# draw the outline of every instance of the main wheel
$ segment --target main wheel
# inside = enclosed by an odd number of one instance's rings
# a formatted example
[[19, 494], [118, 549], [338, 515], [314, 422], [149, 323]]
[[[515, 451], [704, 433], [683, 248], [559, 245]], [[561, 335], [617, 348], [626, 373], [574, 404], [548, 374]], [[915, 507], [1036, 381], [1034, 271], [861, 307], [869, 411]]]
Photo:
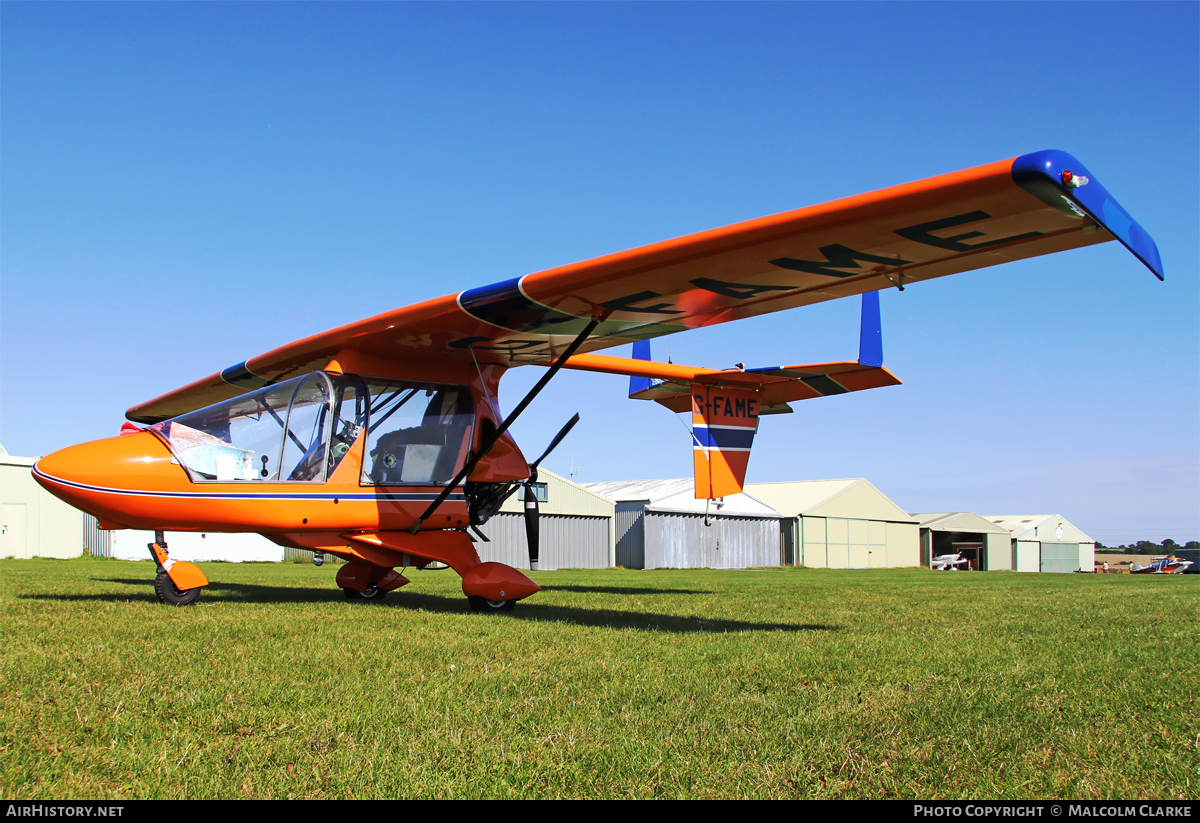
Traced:
[[500, 601], [494, 601], [488, 600], [481, 596], [475, 595], [468, 597], [468, 603], [472, 611], [490, 613], [505, 613], [513, 610], [516, 604], [516, 600]]
[[202, 589], [198, 588], [186, 590], [181, 590], [176, 587], [166, 571], [160, 571], [155, 578], [154, 587], [156, 595], [161, 602], [171, 605], [188, 605], [196, 601]]
[[373, 586], [362, 592], [348, 588], [343, 588], [344, 595], [347, 599], [352, 601], [365, 600], [374, 600], [381, 601], [385, 599], [387, 594], [387, 590], [382, 590], [375, 586]]

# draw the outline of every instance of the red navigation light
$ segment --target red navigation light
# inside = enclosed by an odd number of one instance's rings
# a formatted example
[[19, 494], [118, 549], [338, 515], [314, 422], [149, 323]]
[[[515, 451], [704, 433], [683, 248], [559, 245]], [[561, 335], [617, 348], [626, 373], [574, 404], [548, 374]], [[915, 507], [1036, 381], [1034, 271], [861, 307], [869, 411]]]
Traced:
[[1064, 170], [1061, 175], [1061, 179], [1064, 185], [1071, 188], [1077, 188], [1087, 184], [1090, 180], [1086, 176], [1076, 175], [1072, 172], [1068, 170]]

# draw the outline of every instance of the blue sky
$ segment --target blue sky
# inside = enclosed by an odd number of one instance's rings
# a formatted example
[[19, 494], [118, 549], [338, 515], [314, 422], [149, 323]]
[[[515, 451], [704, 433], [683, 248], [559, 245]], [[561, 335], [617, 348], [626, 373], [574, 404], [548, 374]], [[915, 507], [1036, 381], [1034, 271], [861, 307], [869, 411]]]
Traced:
[[[751, 481], [866, 476], [908, 511], [1058, 512], [1104, 542], [1200, 538], [1200, 357], [1198, 273], [1198, 5], [1189, 3], [679, 4], [145, 4], [1, 3], [0, 194], [0, 439], [11, 454], [35, 455], [117, 432], [127, 407], [288, 341], [398, 306], [649, 242], [1051, 147], [1079, 156], [1158, 241], [1168, 278], [1161, 284], [1116, 243], [947, 278], [882, 295], [885, 361], [905, 386], [796, 404], [796, 414], [764, 420], [749, 469]], [[623, 378], [563, 373], [513, 429], [532, 457], [575, 410], [584, 420], [546, 465], [584, 481], [691, 474], [686, 428], [659, 406], [625, 400]], [[839, 302], [658, 340], [654, 356], [713, 367], [853, 359], [857, 345], [857, 301]], [[511, 408], [540, 374], [520, 369], [506, 376], [501, 399]]]

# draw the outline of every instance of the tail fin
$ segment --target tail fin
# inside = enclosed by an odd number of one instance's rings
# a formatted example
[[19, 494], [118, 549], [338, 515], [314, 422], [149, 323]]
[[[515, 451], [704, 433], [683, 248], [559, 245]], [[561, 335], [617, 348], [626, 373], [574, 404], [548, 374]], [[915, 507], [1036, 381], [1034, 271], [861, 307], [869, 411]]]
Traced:
[[711, 499], [741, 493], [761, 407], [762, 391], [728, 388], [692, 383], [692, 426], [695, 492], [696, 499]]
[[[633, 342], [633, 359], [647, 361], [651, 360], [650, 340], [641, 340]], [[640, 391], [651, 388], [653, 384], [650, 377], [631, 376], [629, 386], [629, 394], [632, 395]]]

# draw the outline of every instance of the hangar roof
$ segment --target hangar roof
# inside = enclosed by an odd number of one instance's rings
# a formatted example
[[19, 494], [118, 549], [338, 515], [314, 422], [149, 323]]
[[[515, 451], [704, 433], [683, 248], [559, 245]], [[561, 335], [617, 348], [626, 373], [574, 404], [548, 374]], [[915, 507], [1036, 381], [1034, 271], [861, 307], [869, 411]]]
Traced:
[[0, 464], [14, 466], [31, 467], [35, 464], [38, 458], [32, 457], [24, 457], [9, 455], [0, 445]]
[[[1094, 539], [1072, 524], [1060, 515], [990, 515], [985, 518], [994, 524], [1006, 529], [1018, 540], [1077, 543], [1095, 543]], [[1062, 530], [1061, 538], [1058, 533], [1060, 526]]]
[[990, 533], [1009, 534], [1008, 530], [977, 514], [969, 512], [954, 512], [952, 513], [912, 513], [912, 517], [919, 521], [920, 528], [928, 528], [936, 531], [978, 533]]
[[586, 488], [619, 502], [646, 500], [650, 502], [693, 489], [693, 478], [678, 478], [676, 479], [655, 479], [595, 482], [583, 484]]
[[[539, 467], [538, 473], [539, 483], [546, 483], [546, 502], [538, 504], [541, 514], [562, 515], [612, 516], [614, 508], [612, 500], [590, 489], [546, 469]], [[512, 513], [524, 512], [524, 506], [519, 493], [515, 493], [501, 506], [501, 511]]]
[[[612, 481], [583, 484], [590, 490], [618, 502], [634, 502], [643, 501], [649, 504], [648, 508], [660, 511], [674, 511], [692, 513], [704, 513], [708, 501], [695, 498], [693, 477], [672, 479]], [[777, 517], [779, 513], [770, 505], [753, 495], [744, 492], [719, 499], [709, 509], [712, 514], [733, 515], [751, 515]]]
[[787, 516], [817, 516], [913, 523], [913, 518], [864, 478], [800, 481], [747, 484], [746, 489]]

